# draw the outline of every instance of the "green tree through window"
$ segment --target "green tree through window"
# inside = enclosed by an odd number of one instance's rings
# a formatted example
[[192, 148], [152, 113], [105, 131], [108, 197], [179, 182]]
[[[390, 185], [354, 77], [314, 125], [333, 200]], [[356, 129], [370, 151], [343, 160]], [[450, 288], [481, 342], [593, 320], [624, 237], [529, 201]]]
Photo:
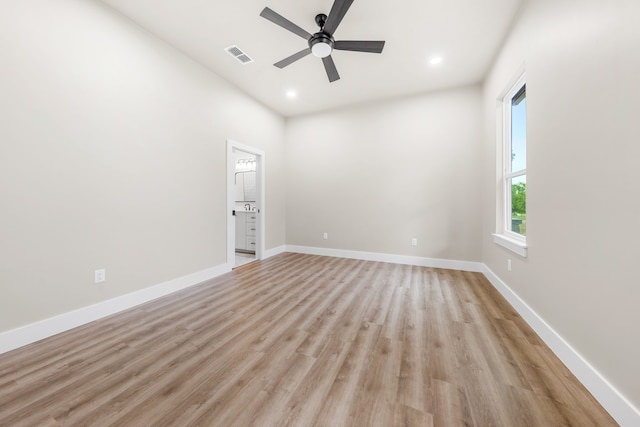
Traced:
[[512, 213], [520, 215], [526, 215], [526, 183], [518, 183], [513, 185], [512, 186]]

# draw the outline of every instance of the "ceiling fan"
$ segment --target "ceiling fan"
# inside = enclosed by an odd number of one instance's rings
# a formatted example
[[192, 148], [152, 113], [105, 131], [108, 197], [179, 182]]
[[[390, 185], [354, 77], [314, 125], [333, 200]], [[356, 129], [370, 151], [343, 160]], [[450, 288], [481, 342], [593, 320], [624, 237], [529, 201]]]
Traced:
[[308, 41], [308, 47], [274, 64], [277, 67], [281, 69], [310, 54], [322, 59], [329, 81], [334, 82], [340, 78], [331, 54], [333, 50], [341, 50], [374, 53], [381, 53], [386, 41], [336, 41], [333, 36], [334, 33], [350, 7], [354, 0], [335, 0], [329, 15], [319, 14], [315, 17], [316, 24], [320, 27], [320, 31], [311, 34], [267, 7], [259, 15]]

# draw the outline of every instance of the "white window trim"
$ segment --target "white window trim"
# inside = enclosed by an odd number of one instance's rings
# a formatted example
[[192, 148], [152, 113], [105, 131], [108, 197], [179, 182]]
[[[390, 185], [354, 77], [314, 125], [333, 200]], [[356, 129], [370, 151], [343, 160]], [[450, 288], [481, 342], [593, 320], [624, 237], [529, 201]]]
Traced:
[[[512, 179], [521, 176], [526, 175], [527, 169], [506, 173], [511, 170], [511, 149], [510, 145], [511, 125], [511, 100], [526, 82], [526, 75], [523, 68], [498, 100], [501, 105], [502, 134], [499, 142], [503, 153], [502, 160], [502, 173], [500, 178], [503, 195], [500, 199], [502, 215], [502, 220], [501, 224], [496, 226], [500, 229], [493, 235], [495, 243], [521, 256], [526, 258], [528, 254], [528, 249], [526, 237], [518, 233], [511, 231], [510, 223], [511, 219], [509, 206], [511, 205], [511, 188], [507, 188]], [[506, 141], [510, 142], [507, 148]]]

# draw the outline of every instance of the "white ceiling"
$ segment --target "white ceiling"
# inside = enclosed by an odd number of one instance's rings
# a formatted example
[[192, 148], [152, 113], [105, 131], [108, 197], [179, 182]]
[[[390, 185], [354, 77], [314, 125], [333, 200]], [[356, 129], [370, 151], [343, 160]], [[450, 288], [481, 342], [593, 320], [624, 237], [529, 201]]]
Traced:
[[[319, 13], [329, 14], [333, 0], [234, 0], [230, 1], [192, 0], [102, 0], [140, 25], [235, 85], [256, 99], [284, 116], [299, 115], [363, 102], [472, 84], [482, 81], [504, 38], [523, 0], [355, 0], [334, 35], [336, 40], [386, 40], [383, 54], [336, 51], [332, 55], [341, 77], [337, 82], [329, 83], [321, 60], [310, 55], [282, 70], [271, 65], [308, 46], [305, 40], [259, 16], [265, 5], [311, 33], [319, 31], [313, 19]], [[252, 64], [242, 65], [223, 50], [232, 45], [237, 45], [255, 60]], [[436, 55], [442, 56], [443, 62], [436, 66], [429, 65], [429, 59]], [[298, 96], [292, 100], [285, 94], [293, 89]]]

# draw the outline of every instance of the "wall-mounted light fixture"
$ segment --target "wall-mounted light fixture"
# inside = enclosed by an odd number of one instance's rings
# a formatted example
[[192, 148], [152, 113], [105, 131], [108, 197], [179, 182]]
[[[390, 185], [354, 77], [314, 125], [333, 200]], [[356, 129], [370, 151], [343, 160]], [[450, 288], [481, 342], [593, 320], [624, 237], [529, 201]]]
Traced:
[[255, 171], [256, 167], [256, 160], [254, 159], [238, 159], [236, 163], [236, 171]]

